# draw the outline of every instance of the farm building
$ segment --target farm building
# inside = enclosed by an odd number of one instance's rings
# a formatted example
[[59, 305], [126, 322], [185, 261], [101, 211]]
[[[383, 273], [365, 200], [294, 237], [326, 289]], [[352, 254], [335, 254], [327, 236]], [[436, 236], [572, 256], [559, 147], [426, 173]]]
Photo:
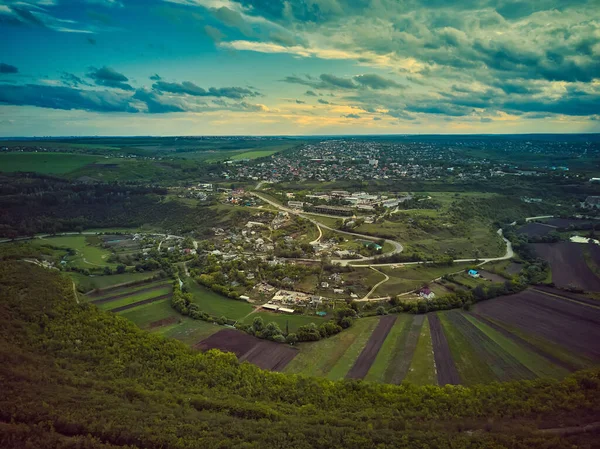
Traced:
[[288, 201], [288, 206], [295, 209], [302, 209], [304, 206], [304, 202], [300, 201]]
[[269, 310], [277, 311], [279, 308], [279, 306], [272, 304], [264, 304], [263, 303], [262, 308]]
[[251, 298], [245, 295], [241, 295], [239, 298], [242, 300], [247, 301], [251, 300], [249, 299]]
[[478, 271], [473, 269], [469, 269], [471, 270], [468, 270], [468, 275], [474, 278], [478, 278], [480, 276]]
[[435, 293], [433, 292], [428, 288], [424, 288], [419, 291], [419, 296], [425, 299], [430, 300], [434, 298], [435, 297]]

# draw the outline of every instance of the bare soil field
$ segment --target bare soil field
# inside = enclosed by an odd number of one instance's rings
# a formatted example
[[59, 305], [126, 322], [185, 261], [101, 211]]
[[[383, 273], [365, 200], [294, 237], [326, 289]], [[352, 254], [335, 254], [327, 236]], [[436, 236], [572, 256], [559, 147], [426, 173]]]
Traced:
[[361, 379], [365, 377], [374, 361], [380, 349], [396, 320], [396, 316], [385, 316], [380, 319], [378, 324], [366, 344], [357, 360], [347, 374], [345, 378], [357, 379]]
[[593, 360], [600, 360], [600, 309], [545, 294], [539, 291], [530, 289], [517, 294], [481, 302], [475, 305], [474, 312], [495, 321], [499, 321], [562, 346]]
[[582, 244], [567, 242], [544, 244], [534, 244], [533, 246], [538, 256], [544, 259], [550, 264], [552, 272], [552, 280], [556, 286], [563, 288], [578, 288], [589, 291], [600, 291], [600, 279], [594, 274], [585, 261], [582, 250]]
[[493, 321], [480, 314], [474, 313], [470, 314], [477, 318], [477, 319], [521, 346], [547, 359], [552, 363], [562, 367], [570, 371], [574, 371], [578, 368], [549, 353], [543, 350], [517, 335], [507, 330]]
[[498, 380], [502, 381], [506, 381], [526, 379], [534, 379], [536, 375], [503, 349], [475, 326], [459, 311], [447, 312], [447, 317], [454, 327], [461, 333], [472, 348], [480, 361], [488, 365]]
[[159, 290], [170, 284], [164, 283], [165, 284], [156, 285], [149, 287], [133, 291], [125, 291], [116, 295], [105, 298], [94, 300], [90, 302], [97, 305], [102, 304], [120, 299], [134, 295], [150, 292], [155, 290]]
[[396, 384], [400, 384], [404, 379], [409, 370], [418, 341], [422, 325], [424, 321], [425, 315], [415, 315], [411, 326], [405, 341], [401, 359], [392, 361], [398, 364], [394, 368], [394, 373], [391, 380], [391, 383]]
[[162, 295], [155, 297], [147, 299], [130, 304], [125, 305], [109, 310], [114, 313], [115, 313], [134, 308], [139, 306], [166, 299], [171, 298], [172, 293], [167, 293], [169, 294]]
[[435, 363], [436, 367], [438, 384], [441, 386], [448, 384], [457, 385], [461, 383], [460, 378], [453, 359], [450, 350], [447, 340], [438, 317], [436, 313], [430, 313], [428, 316], [433, 346]]
[[583, 295], [546, 286], [542, 285], [534, 286], [533, 290], [540, 291], [543, 293], [547, 293], [552, 295], [556, 295], [567, 299], [581, 303], [585, 305], [596, 307], [600, 307], [600, 301], [583, 296]]
[[205, 351], [211, 349], [218, 349], [225, 352], [231, 352], [235, 354], [240, 361], [247, 361], [258, 366], [263, 369], [267, 369], [275, 371], [280, 371], [298, 354], [298, 350], [285, 345], [257, 338], [236, 330], [230, 329], [225, 329], [216, 333], [194, 345], [194, 349]]
[[479, 271], [481, 277], [484, 279], [499, 283], [501, 282], [505, 282], [506, 280], [505, 278], [497, 274], [482, 270]]
[[173, 324], [177, 322], [178, 318], [177, 316], [173, 316], [171, 317], [165, 318], [152, 322], [148, 325], [148, 329], [155, 329], [155, 328]]
[[529, 237], [540, 237], [546, 235], [552, 231], [557, 229], [554, 227], [538, 223], [531, 222], [519, 228], [516, 232], [519, 234], [523, 234]]
[[556, 227], [560, 229], [565, 229], [571, 226], [571, 225], [578, 228], [590, 228], [594, 224], [600, 224], [600, 221], [592, 220], [567, 219], [562, 218], [553, 218], [549, 219], [544, 219], [543, 223]]

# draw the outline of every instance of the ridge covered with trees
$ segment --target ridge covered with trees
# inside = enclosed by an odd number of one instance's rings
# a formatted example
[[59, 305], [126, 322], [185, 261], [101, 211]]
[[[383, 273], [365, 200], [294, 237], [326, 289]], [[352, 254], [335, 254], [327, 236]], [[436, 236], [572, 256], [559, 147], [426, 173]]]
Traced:
[[36, 447], [85, 448], [239, 448], [467, 448], [528, 447], [551, 448], [593, 447], [598, 438], [597, 429], [587, 433], [545, 432], [541, 429], [586, 425], [598, 420], [600, 413], [600, 371], [594, 370], [579, 372], [561, 381], [547, 379], [476, 386], [419, 387], [409, 384], [387, 385], [356, 381], [335, 381], [263, 371], [247, 363], [239, 363], [234, 355], [213, 351], [198, 353], [179, 342], [143, 332], [125, 319], [102, 311], [89, 304], [77, 304], [72, 283], [59, 273], [22, 262], [0, 262], [0, 446], [4, 448]]

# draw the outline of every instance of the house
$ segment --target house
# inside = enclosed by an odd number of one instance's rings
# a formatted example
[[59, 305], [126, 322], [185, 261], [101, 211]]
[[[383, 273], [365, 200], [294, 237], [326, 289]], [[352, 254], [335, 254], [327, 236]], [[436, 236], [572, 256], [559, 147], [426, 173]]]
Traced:
[[478, 271], [473, 269], [469, 269], [471, 270], [468, 270], [468, 275], [474, 278], [476, 278], [480, 277], [480, 275]]
[[435, 293], [430, 290], [429, 288], [425, 287], [426, 288], [422, 288], [419, 292], [419, 296], [425, 299], [430, 300], [434, 298], [435, 297]]
[[300, 201], [288, 201], [288, 206], [295, 209], [302, 209], [304, 206], [304, 202]]
[[239, 299], [242, 300], [247, 301], [251, 300], [249, 299], [251, 298], [245, 295], [240, 295]]
[[329, 287], [329, 283], [327, 282], [321, 282], [321, 288], [327, 288]]
[[344, 290], [339, 288], [334, 288], [333, 291], [335, 294], [343, 294], [344, 292]]
[[589, 196], [585, 199], [584, 206], [584, 207], [593, 208], [600, 208], [600, 196]]

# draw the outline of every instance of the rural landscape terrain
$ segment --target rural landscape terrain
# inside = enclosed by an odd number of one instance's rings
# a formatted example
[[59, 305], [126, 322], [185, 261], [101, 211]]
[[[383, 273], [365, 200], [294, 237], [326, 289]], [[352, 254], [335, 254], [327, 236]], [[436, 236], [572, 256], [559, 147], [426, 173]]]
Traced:
[[[138, 338], [147, 339], [146, 348], [128, 354], [120, 371], [123, 380], [145, 372], [148, 362], [152, 345], [173, 347], [201, 373], [208, 362], [264, 377], [256, 382], [315, 382], [311, 388], [325, 388], [325, 382], [341, 381], [346, 394], [354, 387], [380, 395], [396, 384], [408, 394], [425, 394], [421, 387], [443, 386], [437, 394], [459, 395], [458, 385], [482, 393], [507, 387], [497, 401], [507, 401], [525, 385], [555, 386], [577, 384], [597, 396], [600, 325], [600, 184], [593, 179], [600, 156], [600, 140], [581, 141], [567, 136], [538, 137], [511, 141], [520, 157], [501, 150], [501, 137], [449, 138], [440, 142], [430, 138], [348, 139], [184, 139], [66, 139], [2, 141], [0, 147], [0, 225], [3, 286], [9, 299], [3, 306], [4, 329], [12, 329], [14, 316], [25, 321], [31, 354], [45, 346], [58, 355], [80, 354], [59, 369], [80, 372], [103, 359], [102, 351], [134, 351]], [[565, 401], [563, 418], [533, 425], [524, 417], [523, 435], [544, 439], [542, 429], [576, 426], [573, 437], [585, 443], [597, 430], [582, 431], [582, 422], [594, 428], [600, 404], [592, 395], [582, 403]], [[127, 401], [136, 407], [158, 399], [141, 385], [125, 388]], [[222, 404], [218, 409], [271, 420], [283, 412], [259, 408], [235, 412]], [[22, 411], [4, 401], [4, 422], [25, 419]], [[110, 349], [111, 327], [122, 335], [130, 349]], [[504, 434], [517, 423], [503, 417], [491, 433]], [[217, 407], [208, 396], [193, 406], [197, 412]], [[225, 388], [223, 383], [203, 372], [207, 388]], [[45, 281], [54, 287], [34, 299], [24, 291], [41, 292]], [[476, 415], [469, 415], [465, 429], [479, 429]], [[45, 318], [36, 323], [29, 315], [40, 306]], [[6, 336], [5, 358], [11, 346], [22, 340]], [[147, 382], [159, 382], [160, 370], [154, 367]], [[536, 156], [547, 147], [557, 148], [553, 155]], [[6, 367], [2, 377], [18, 382]], [[258, 369], [284, 373], [275, 377]], [[36, 273], [29, 286], [26, 273]], [[57, 396], [56, 411], [65, 404]], [[579, 412], [588, 417], [574, 423]], [[484, 164], [476, 153], [487, 154]]]

